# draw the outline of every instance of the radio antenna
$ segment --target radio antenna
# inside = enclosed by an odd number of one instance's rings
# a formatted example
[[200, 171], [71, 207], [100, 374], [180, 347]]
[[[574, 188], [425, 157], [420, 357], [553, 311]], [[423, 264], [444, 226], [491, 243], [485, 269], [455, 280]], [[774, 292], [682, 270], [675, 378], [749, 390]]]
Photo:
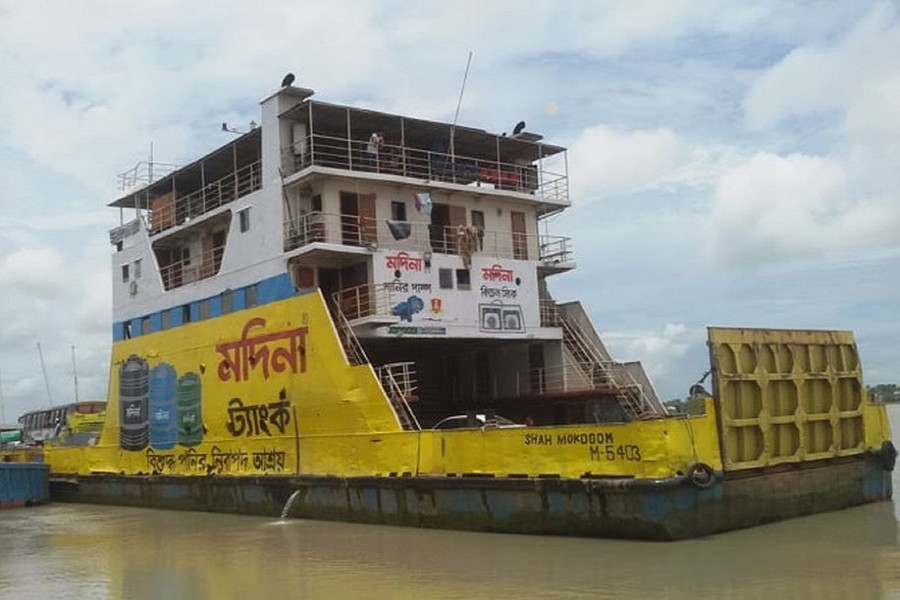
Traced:
[[459, 94], [458, 101], [452, 126], [451, 125], [450, 147], [451, 162], [455, 160], [455, 128], [457, 124], [459, 114], [471, 62], [473, 52], [469, 51], [464, 75]]
[[54, 406], [50, 389], [49, 382], [47, 375], [40, 340], [37, 343], [37, 349], [39, 354], [42, 371], [48, 398], [51, 407]]
[[72, 361], [73, 373], [74, 389], [74, 393], [75, 401], [78, 402], [79, 400], [77, 370], [75, 356], [75, 345], [71, 345]]

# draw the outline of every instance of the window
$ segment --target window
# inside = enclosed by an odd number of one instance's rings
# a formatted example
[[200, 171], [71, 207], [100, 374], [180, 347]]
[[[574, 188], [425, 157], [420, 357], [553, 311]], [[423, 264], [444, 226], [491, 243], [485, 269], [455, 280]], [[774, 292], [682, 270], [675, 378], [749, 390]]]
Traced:
[[191, 313], [190, 306], [191, 305], [187, 304], [182, 306], [182, 323], [191, 323]]
[[116, 250], [117, 252], [121, 252], [123, 249], [123, 241], [119, 240], [121, 241], [116, 242]]
[[240, 230], [242, 233], [248, 231], [250, 227], [250, 218], [249, 214], [250, 212], [250, 208], [245, 208], [239, 212]]
[[123, 339], [130, 339], [132, 336], [132, 325], [130, 320], [123, 322]]
[[128, 282], [129, 280], [129, 266], [130, 265], [126, 264], [121, 266], [121, 270], [122, 280], [124, 282]]
[[246, 307], [249, 308], [257, 306], [257, 290], [255, 285], [246, 288]]
[[401, 201], [391, 201], [391, 219], [399, 221], [407, 221], [406, 203]]
[[311, 197], [311, 210], [314, 212], [322, 212], [322, 198], [320, 194], [317, 194]]
[[141, 275], [141, 259], [136, 259], [134, 262], [134, 278], [136, 279], [140, 279]]
[[200, 320], [204, 320], [210, 318], [210, 299], [205, 299], [199, 303], [199, 316]]
[[230, 314], [233, 310], [233, 295], [231, 290], [226, 290], [221, 294], [221, 298], [222, 314]]
[[442, 289], [453, 289], [453, 273], [451, 269], [440, 268], [439, 271], [439, 287]]
[[164, 330], [171, 328], [171, 315], [170, 310], [165, 310], [161, 312], [161, 329]]
[[150, 320], [149, 316], [146, 316], [141, 319], [141, 335], [145, 335], [150, 333]]
[[456, 269], [456, 277], [457, 289], [462, 290], [471, 290], [470, 279], [470, 269]]

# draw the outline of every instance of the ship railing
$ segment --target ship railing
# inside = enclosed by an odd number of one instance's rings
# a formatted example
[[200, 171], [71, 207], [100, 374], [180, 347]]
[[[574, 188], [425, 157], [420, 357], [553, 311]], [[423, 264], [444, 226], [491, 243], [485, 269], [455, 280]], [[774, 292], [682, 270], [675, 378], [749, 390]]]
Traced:
[[325, 243], [360, 247], [393, 249], [410, 252], [435, 252], [445, 254], [484, 256], [500, 259], [537, 260], [546, 263], [568, 262], [572, 260], [570, 238], [545, 234], [538, 235], [478, 228], [473, 226], [450, 225], [438, 226], [426, 222], [371, 218], [363, 216], [315, 211], [298, 215], [283, 222], [284, 250], [288, 251], [315, 243]]
[[334, 301], [340, 313], [350, 321], [366, 317], [378, 316], [383, 317], [390, 316], [391, 309], [394, 305], [394, 294], [395, 284], [389, 283], [387, 284], [364, 284], [343, 289], [334, 293]]
[[141, 161], [131, 168], [117, 175], [118, 189], [122, 191], [126, 191], [141, 188], [146, 186], [165, 177], [179, 169], [180, 165], [150, 161]]
[[221, 266], [225, 245], [221, 244], [213, 247], [199, 255], [174, 261], [158, 268], [165, 291], [173, 289], [212, 277], [218, 273]]
[[587, 361], [578, 361], [560, 365], [533, 368], [529, 370], [527, 374], [519, 374], [519, 392], [529, 394], [545, 394], [574, 391], [601, 390], [617, 393], [627, 388], [641, 388], [633, 379], [629, 384], [623, 386], [617, 380], [617, 371], [615, 363], [598, 363]]
[[368, 154], [368, 140], [357, 140], [336, 136], [313, 134], [306, 137], [305, 143], [295, 143], [282, 149], [282, 165], [285, 176], [313, 166], [408, 177], [430, 182], [436, 181], [516, 192], [538, 196], [554, 202], [568, 203], [569, 193], [567, 175], [546, 170], [540, 165], [503, 162], [486, 156], [475, 157], [394, 144], [381, 144], [376, 155]]
[[347, 318], [340, 309], [334, 311], [338, 325], [338, 332], [343, 349], [344, 348], [349, 364], [354, 365], [361, 365], [369, 362], [364, 349], [355, 334]]
[[200, 189], [179, 197], [176, 190], [152, 200], [149, 216], [150, 233], [153, 235], [182, 224], [251, 193], [261, 188], [261, 161], [256, 161], [234, 171], [223, 177], [203, 185]]
[[392, 408], [403, 430], [417, 430], [421, 429], [419, 422], [409, 404], [417, 400], [415, 393], [417, 386], [413, 361], [386, 364], [376, 368], [377, 375], [391, 403]]
[[542, 327], [559, 327], [561, 322], [559, 310], [556, 302], [551, 299], [539, 299], [539, 306], [540, 322]]

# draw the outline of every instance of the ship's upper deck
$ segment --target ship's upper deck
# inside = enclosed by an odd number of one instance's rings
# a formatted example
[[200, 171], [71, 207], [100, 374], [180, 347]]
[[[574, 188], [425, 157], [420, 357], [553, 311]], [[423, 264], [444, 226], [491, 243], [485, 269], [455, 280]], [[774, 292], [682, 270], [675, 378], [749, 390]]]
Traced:
[[[297, 101], [279, 114], [278, 144], [281, 154], [279, 169], [286, 185], [317, 172], [367, 177], [374, 175], [442, 187], [473, 186], [486, 193], [512, 195], [541, 204], [541, 214], [569, 206], [567, 167], [564, 148], [543, 142], [542, 136], [524, 130], [524, 123], [518, 124], [510, 135], [493, 133], [481, 129], [312, 100], [312, 89], [286, 88], [275, 93], [291, 96]], [[111, 203], [112, 207], [152, 210], [156, 199], [165, 198], [167, 207], [173, 214], [153, 225], [151, 233], [158, 233], [200, 213], [206, 213], [260, 188], [262, 183], [263, 136], [273, 135], [257, 127], [185, 166], [146, 172], [144, 181], [123, 181], [132, 188]], [[377, 162], [371, 162], [370, 139], [374, 133], [380, 133], [384, 141], [379, 145]]]

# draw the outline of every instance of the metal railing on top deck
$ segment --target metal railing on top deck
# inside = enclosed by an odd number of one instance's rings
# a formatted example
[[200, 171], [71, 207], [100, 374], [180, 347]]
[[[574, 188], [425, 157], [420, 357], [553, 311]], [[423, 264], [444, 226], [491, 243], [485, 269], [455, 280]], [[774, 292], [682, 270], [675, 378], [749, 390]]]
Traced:
[[353, 171], [362, 171], [416, 178], [428, 181], [438, 181], [532, 194], [550, 201], [569, 203], [568, 175], [549, 171], [532, 164], [520, 164], [501, 162], [485, 157], [471, 157], [398, 145], [382, 144], [377, 154], [367, 153], [368, 140], [353, 140], [347, 138], [315, 134], [306, 137], [305, 143], [295, 143], [282, 149], [284, 174], [288, 175], [313, 165]]
[[567, 262], [572, 260], [569, 237], [525, 234], [515, 232], [474, 229], [470, 227], [450, 226], [435, 227], [427, 223], [389, 220], [319, 212], [304, 214], [284, 222], [284, 250], [288, 251], [318, 242], [365, 247], [395, 248], [399, 250], [423, 252], [430, 251], [447, 254], [471, 254], [501, 259], [538, 260], [542, 262]]
[[206, 185], [200, 189], [183, 196], [177, 196], [170, 194], [156, 198], [151, 203], [149, 214], [149, 223], [151, 235], [167, 230], [213, 210], [261, 188], [261, 161], [256, 161]]
[[340, 313], [348, 320], [353, 320], [365, 317], [376, 316], [389, 316], [394, 305], [393, 284], [364, 284], [347, 288], [334, 293], [334, 301]]

